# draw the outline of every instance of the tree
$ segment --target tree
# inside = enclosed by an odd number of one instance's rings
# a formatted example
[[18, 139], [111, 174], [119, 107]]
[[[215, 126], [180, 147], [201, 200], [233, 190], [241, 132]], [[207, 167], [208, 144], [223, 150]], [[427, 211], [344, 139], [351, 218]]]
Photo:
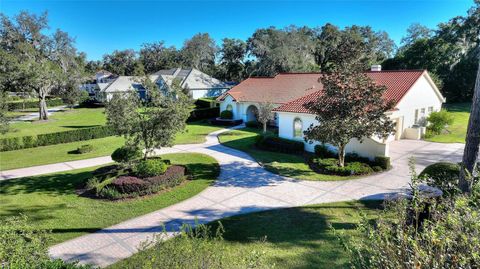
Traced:
[[338, 148], [338, 157], [340, 166], [344, 166], [345, 147], [350, 140], [355, 138], [361, 141], [367, 137], [376, 136], [385, 138], [394, 131], [394, 125], [384, 113], [393, 107], [393, 103], [385, 101], [382, 97], [387, 87], [378, 85], [364, 74], [350, 71], [346, 72], [325, 74], [320, 77], [323, 87], [323, 92], [315, 101], [305, 104], [305, 108], [313, 112], [318, 123], [317, 125], [311, 124], [309, 128], [304, 132], [305, 136], [305, 140], [311, 143], [315, 141], [332, 144]]
[[158, 41], [160, 42], [148, 43], [144, 43], [140, 51], [140, 61], [144, 67], [146, 73], [153, 73], [163, 69], [168, 69], [178, 67], [180, 64], [180, 56], [178, 51], [173, 46], [169, 47], [165, 47], [164, 41]]
[[144, 74], [144, 69], [142, 64], [137, 58], [137, 53], [133, 50], [124, 50], [122, 51], [116, 50], [111, 54], [107, 54], [103, 56], [103, 67], [108, 71], [112, 73], [117, 75], [132, 76], [138, 76]]
[[222, 79], [230, 81], [240, 82], [243, 78], [244, 71], [245, 67], [243, 62], [246, 54], [246, 43], [239, 39], [234, 39], [224, 38], [223, 41], [222, 47], [220, 51], [221, 55], [220, 66], [222, 69]]
[[184, 129], [192, 108], [192, 104], [189, 98], [185, 96], [182, 92], [178, 91], [172, 96], [165, 96], [161, 95], [157, 86], [146, 77], [142, 79], [142, 85], [148, 90], [148, 102], [141, 100], [136, 92], [132, 91], [124, 94], [115, 93], [106, 106], [107, 123], [114, 128], [117, 134], [125, 136], [127, 140], [127, 146], [135, 146], [142, 145], [145, 149], [144, 160], [157, 148], [171, 145], [176, 134]]
[[259, 102], [258, 113], [257, 117], [259, 122], [262, 123], [263, 127], [263, 133], [266, 133], [267, 129], [267, 122], [274, 119], [274, 115], [272, 112], [273, 108], [274, 110], [274, 106], [272, 103], [268, 102], [261, 102], [260, 104]]
[[403, 47], [407, 47], [413, 44], [417, 41], [421, 39], [428, 39], [432, 36], [433, 32], [432, 30], [425, 26], [418, 23], [412, 23], [407, 29], [407, 35], [401, 39], [401, 43]]
[[66, 103], [71, 109], [75, 106], [73, 105], [79, 104], [87, 100], [88, 100], [89, 96], [88, 92], [84, 90], [82, 90], [78, 88], [73, 88], [73, 89], [66, 91], [62, 92], [61, 97], [65, 104]]
[[215, 42], [208, 33], [198, 33], [190, 39], [185, 41], [181, 52], [183, 64], [187, 66], [196, 68], [204, 72], [210, 73], [213, 68], [215, 64], [215, 56], [217, 52], [217, 48]]
[[477, 70], [477, 75], [473, 99], [471, 112], [468, 125], [466, 138], [466, 142], [463, 155], [462, 162], [462, 168], [460, 172], [459, 188], [464, 192], [471, 192], [471, 180], [469, 180], [468, 176], [473, 174], [473, 171], [479, 155], [480, 139], [480, 60], [479, 62], [479, 67]]
[[1, 90], [0, 91], [0, 134], [3, 134], [7, 132], [8, 130], [8, 119], [6, 115], [7, 111], [8, 111], [7, 100], [7, 94], [5, 91]]

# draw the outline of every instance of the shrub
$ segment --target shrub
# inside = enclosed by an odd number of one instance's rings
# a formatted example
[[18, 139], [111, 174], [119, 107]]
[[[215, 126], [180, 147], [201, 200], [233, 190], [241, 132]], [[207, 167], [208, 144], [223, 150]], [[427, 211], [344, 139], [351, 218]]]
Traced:
[[51, 260], [48, 255], [48, 251], [49, 235], [47, 231], [40, 229], [36, 226], [29, 223], [27, 217], [22, 215], [18, 217], [8, 217], [0, 220], [0, 268], [26, 268], [63, 269], [86, 268], [92, 268], [89, 266], [81, 266], [74, 263], [67, 263], [60, 260]]
[[337, 154], [331, 150], [330, 150], [328, 146], [324, 144], [319, 144], [314, 147], [314, 151], [316, 156], [320, 158], [333, 158], [337, 156]]
[[104, 198], [112, 200], [120, 199], [123, 198], [122, 194], [112, 187], [106, 186], [99, 191], [98, 196]]
[[440, 189], [446, 195], [453, 195], [459, 192], [457, 187], [458, 185], [460, 169], [460, 165], [455, 163], [445, 162], [439, 162], [430, 165], [425, 168], [419, 175], [428, 185], [436, 187]]
[[[39, 104], [40, 103], [36, 100], [32, 101], [27, 101], [25, 102], [21, 101], [11, 102], [7, 102], [7, 105], [8, 111], [25, 109], [34, 108], [38, 108]], [[47, 99], [46, 102], [48, 107], [52, 107], [64, 105], [64, 102], [59, 98], [56, 98], [52, 99]]]
[[137, 148], [129, 146], [123, 146], [121, 147], [116, 149], [111, 155], [112, 160], [119, 163], [128, 163], [136, 159], [138, 159], [142, 156], [142, 152]]
[[135, 193], [140, 193], [144, 191], [144, 190], [148, 188], [148, 183], [145, 181], [139, 178], [131, 176], [120, 176], [112, 181], [112, 182], [109, 186], [113, 188], [119, 192], [119, 193], [123, 194], [128, 193], [126, 194]]
[[33, 136], [25, 136], [23, 137], [22, 138], [22, 148], [29, 148], [36, 147], [36, 141]]
[[348, 162], [355, 162], [370, 163], [370, 159], [366, 157], [363, 157], [354, 152], [350, 153], [346, 153], [345, 156], [345, 161]]
[[157, 176], [163, 174], [166, 170], [167, 169], [167, 165], [160, 159], [146, 159], [148, 160], [144, 160], [140, 161], [135, 165], [134, 170], [135, 175], [140, 176], [138, 177], [142, 178]]
[[376, 166], [380, 166], [383, 170], [387, 170], [391, 168], [391, 166], [390, 157], [382, 156], [377, 156], [374, 158], [373, 165]]
[[294, 154], [302, 153], [304, 150], [304, 143], [300, 141], [296, 141], [268, 135], [263, 135], [257, 138], [256, 146], [261, 149], [271, 151]]
[[247, 121], [249, 122], [245, 122], [245, 126], [251, 128], [261, 128], [262, 126], [262, 124], [260, 122], [256, 121]]
[[319, 173], [326, 174], [343, 176], [358, 175], [364, 175], [372, 173], [374, 171], [367, 163], [357, 162], [352, 162], [346, 163], [344, 167], [338, 166], [338, 159], [332, 158], [323, 159], [319, 158], [314, 158], [310, 160], [310, 167], [315, 171]]
[[85, 145], [81, 145], [81, 146], [77, 148], [76, 152], [79, 154], [84, 154], [90, 152], [92, 152], [94, 148], [93, 145], [87, 144]]
[[454, 120], [454, 115], [449, 112], [443, 109], [437, 112], [433, 112], [428, 116], [427, 120], [429, 124], [427, 128], [429, 130], [434, 134], [440, 134], [441, 131], [447, 126], [452, 124]]
[[380, 172], [384, 170], [381, 166], [373, 166], [372, 168], [374, 172]]
[[225, 110], [220, 113], [220, 118], [223, 119], [233, 119], [233, 112], [228, 110]]
[[218, 117], [219, 113], [219, 107], [214, 107], [212, 108], [199, 108], [192, 110], [192, 111], [187, 121], [196, 121], [204, 119], [210, 119]]
[[164, 174], [144, 179], [154, 185], [161, 185], [167, 187], [172, 187], [179, 184], [185, 178], [186, 172], [186, 168], [183, 166], [176, 165], [168, 167]]

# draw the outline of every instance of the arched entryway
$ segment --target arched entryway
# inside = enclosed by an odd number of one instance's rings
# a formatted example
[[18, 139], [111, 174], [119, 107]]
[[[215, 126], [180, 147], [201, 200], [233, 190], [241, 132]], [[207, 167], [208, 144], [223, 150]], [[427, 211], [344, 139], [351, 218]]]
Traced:
[[256, 106], [252, 105], [250, 105], [247, 109], [246, 113], [246, 117], [247, 121], [257, 121], [258, 110]]

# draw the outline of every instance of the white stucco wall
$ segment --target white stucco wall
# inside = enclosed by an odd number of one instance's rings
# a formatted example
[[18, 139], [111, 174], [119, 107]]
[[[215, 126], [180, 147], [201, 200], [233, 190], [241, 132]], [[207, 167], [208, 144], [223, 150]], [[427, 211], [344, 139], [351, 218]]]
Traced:
[[405, 138], [405, 129], [410, 128], [415, 124], [415, 110], [418, 109], [419, 113], [419, 121], [421, 118], [421, 108], [425, 109], [425, 118], [429, 115], [428, 107], [432, 107], [434, 111], [439, 111], [441, 108], [444, 101], [436, 92], [433, 85], [429, 82], [428, 75], [423, 75], [412, 87], [397, 105], [397, 111], [393, 112], [391, 118], [402, 118], [403, 123], [401, 128], [402, 136], [400, 137]]
[[[234, 115], [234, 119], [237, 120], [241, 119], [245, 122], [247, 122], [248, 121], [247, 116], [247, 109], [252, 105], [254, 105], [258, 110], [259, 104], [255, 102], [235, 102], [231, 96], [227, 95], [224, 100], [220, 102], [220, 111], [226, 110], [228, 105], [232, 105], [232, 111]], [[274, 108], [275, 108], [281, 105], [279, 104], [274, 104]], [[278, 116], [277, 118], [277, 126], [278, 124]]]
[[[314, 115], [309, 114], [297, 113], [279, 112], [279, 136], [283, 138], [305, 142], [305, 151], [314, 152], [315, 145], [321, 144], [320, 142], [308, 143], [304, 141], [303, 137], [294, 137], [293, 123], [296, 118], [300, 118], [302, 121], [302, 131], [306, 131], [311, 124], [317, 125], [317, 122]], [[389, 150], [388, 143], [381, 143], [369, 138], [365, 138], [362, 144], [357, 139], [353, 139], [347, 144], [346, 151], [348, 153], [352, 153], [354, 152], [362, 156], [367, 157], [372, 159], [376, 156], [389, 156]], [[336, 146], [328, 145], [332, 150], [336, 150]]]

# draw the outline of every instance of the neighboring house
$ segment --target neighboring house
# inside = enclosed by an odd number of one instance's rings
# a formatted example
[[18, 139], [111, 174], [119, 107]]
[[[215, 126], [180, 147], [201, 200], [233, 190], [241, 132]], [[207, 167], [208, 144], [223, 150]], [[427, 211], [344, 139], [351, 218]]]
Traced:
[[[192, 98], [196, 99], [204, 97], [215, 97], [222, 94], [234, 85], [226, 83], [216, 79], [194, 68], [190, 69], [172, 68], [174, 69], [161, 70], [153, 74], [149, 75], [151, 81], [157, 84], [162, 92], [166, 94], [171, 90], [172, 83], [176, 80], [182, 88], [187, 90]], [[114, 93], [120, 93], [134, 90], [138, 92], [141, 98], [145, 98], [147, 95], [145, 88], [140, 83], [141, 77], [129, 76], [116, 76], [106, 71], [99, 71], [91, 81], [82, 85], [81, 88], [88, 91], [97, 101], [104, 102], [110, 99]]]
[[[219, 97], [221, 111], [226, 110], [232, 110], [235, 119], [242, 119], [246, 121], [255, 120], [259, 102], [267, 101], [276, 105], [274, 111], [280, 137], [296, 140], [304, 141], [303, 132], [312, 124], [316, 124], [315, 115], [311, 114], [303, 105], [309, 102], [314, 101], [322, 94], [323, 85], [319, 81], [320, 73], [282, 73], [272, 78], [249, 78]], [[388, 142], [404, 138], [409, 139], [420, 139], [425, 125], [425, 119], [431, 112], [440, 110], [445, 100], [426, 70], [421, 70], [381, 71], [366, 71], [366, 75], [373, 79], [376, 83], [388, 87], [383, 98], [394, 101], [395, 105], [393, 110], [386, 112], [390, 119], [396, 123], [396, 133], [385, 140], [373, 137], [364, 139], [362, 144], [354, 138], [347, 146], [347, 152], [355, 152], [360, 155], [372, 158], [379, 155], [388, 156]], [[310, 144], [305, 142], [305, 149], [312, 152], [316, 143]]]

